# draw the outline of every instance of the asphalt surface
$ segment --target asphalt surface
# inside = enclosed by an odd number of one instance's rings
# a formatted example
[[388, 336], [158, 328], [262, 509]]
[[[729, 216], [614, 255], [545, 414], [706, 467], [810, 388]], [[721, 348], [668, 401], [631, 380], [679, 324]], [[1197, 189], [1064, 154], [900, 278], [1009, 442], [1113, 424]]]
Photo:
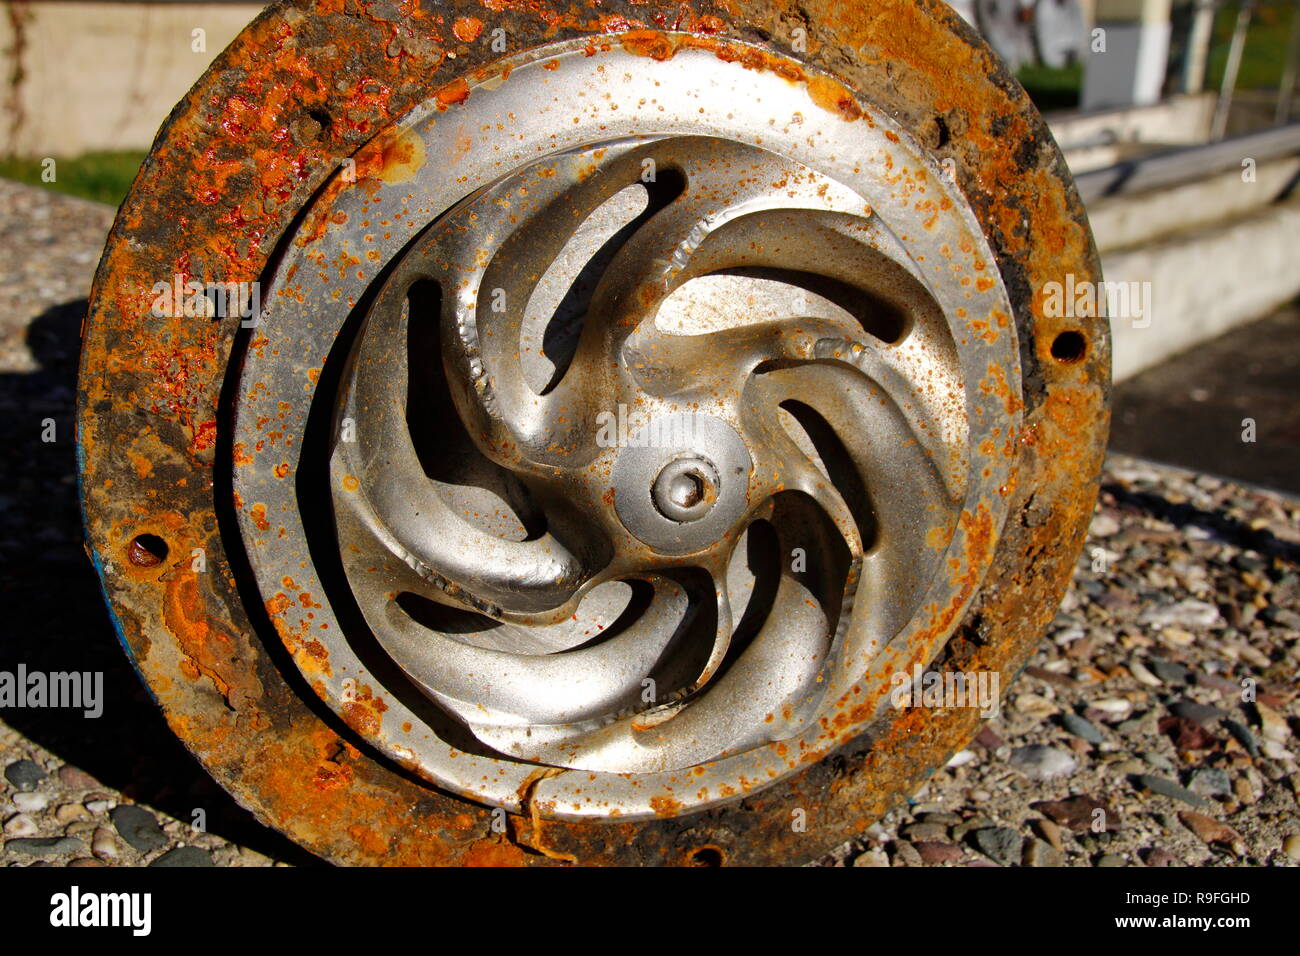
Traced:
[[1230, 331], [1160, 364], [1117, 386], [1113, 393], [1112, 449], [1246, 482], [1300, 494], [1300, 306], [1293, 305], [1272, 315]]

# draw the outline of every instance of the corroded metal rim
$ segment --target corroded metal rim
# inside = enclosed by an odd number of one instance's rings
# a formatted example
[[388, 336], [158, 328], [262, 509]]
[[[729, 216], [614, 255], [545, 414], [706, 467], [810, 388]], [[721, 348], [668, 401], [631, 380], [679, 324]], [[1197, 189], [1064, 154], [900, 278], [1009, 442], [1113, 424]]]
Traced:
[[[367, 181], [332, 185], [287, 245], [239, 381], [234, 489], [255, 574], [282, 638], [324, 699], [378, 747], [436, 784], [517, 811], [521, 786], [542, 767], [550, 772], [533, 793], [558, 818], [644, 818], [714, 805], [779, 780], [828, 747], [825, 725], [861, 728], [886, 706], [901, 661], [929, 662], [958, 621], [936, 628], [935, 608], [960, 613], [988, 565], [1002, 522], [1010, 463], [998, 446], [1019, 439], [1019, 358], [1008, 299], [974, 215], [938, 165], [885, 116], [841, 92], [832, 111], [819, 101], [838, 81], [780, 60], [757, 76], [740, 64], [758, 50], [690, 50], [690, 35], [664, 34], [682, 47], [670, 64], [617, 49], [592, 53], [570, 41], [497, 65], [451, 105], [434, 96], [390, 133], [392, 161]], [[639, 225], [598, 282], [572, 364], [540, 394], [529, 386], [519, 343], [531, 334], [523, 304], [549, 292], [541, 281], [569, 236], [650, 168], [679, 177], [681, 194]], [[365, 315], [345, 374], [330, 471], [342, 564], [369, 631], [410, 680], [489, 747], [470, 752], [366, 666], [309, 551], [302, 497], [318, 487], [303, 465], [318, 363], [360, 303]], [[442, 357], [455, 406], [444, 411], [429, 454], [494, 465], [547, 501], [552, 531], [519, 541], [473, 519], [484, 512], [518, 519], [492, 489], [491, 475], [438, 485], [411, 440], [410, 403], [435, 386], [419, 370], [412, 327], [429, 308], [441, 314]], [[865, 322], [888, 310], [902, 316], [896, 341], [884, 343], [828, 299], [808, 292], [790, 314], [755, 323], [766, 289], [734, 271], [763, 268], [838, 280], [874, 297]], [[629, 507], [672, 457], [712, 454], [727, 476], [710, 520], [686, 526]], [[801, 548], [817, 572], [782, 570], [769, 613], [742, 654], [726, 653], [756, 586], [735, 558], [749, 523], [773, 522], [781, 557]], [[832, 425], [859, 486], [838, 488], [783, 428], [777, 410], [794, 400]], [[660, 307], [711, 275], [743, 284], [709, 303], [725, 326], [695, 335], [662, 332]], [[597, 446], [601, 417], [623, 411], [650, 423], [690, 413], [688, 436], [663, 448]], [[622, 606], [595, 613], [581, 599], [603, 583], [640, 579], [656, 592], [628, 632], [592, 645], [580, 636], [621, 618]], [[401, 595], [489, 616], [481, 625], [426, 627], [402, 608]], [[778, 504], [796, 490], [816, 502], [844, 538], [838, 569], [810, 511]], [[714, 624], [692, 629], [701, 601], [680, 573], [691, 565], [707, 572]], [[410, 294], [418, 282], [440, 286], [441, 309]], [[679, 320], [700, 323], [700, 303], [676, 307]], [[530, 625], [511, 641], [491, 621]], [[459, 416], [471, 443], [450, 443]], [[428, 157], [457, 155], [450, 169]]]
[[[730, 41], [757, 42], [828, 70], [887, 114], [951, 171], [979, 219], [1014, 309], [1023, 387], [1005, 399], [1024, 403], [1021, 439], [1002, 450], [1013, 470], [1003, 492], [1009, 511], [990, 571], [939, 659], [939, 666], [997, 670], [1009, 682], [1056, 608], [1086, 530], [1106, 436], [1110, 346], [1105, 320], [1051, 319], [1040, 308], [1046, 282], [1100, 280], [1096, 254], [1067, 171], [1042, 122], [989, 50], [943, 5], [928, 0], [740, 2], [728, 9], [608, 1], [599, 10], [538, 3], [514, 12], [472, 2], [359, 13], [337, 0], [273, 5], [232, 44], [171, 117], [121, 211], [96, 278], [84, 339], [78, 434], [88, 538], [124, 644], [176, 733], [224, 786], [268, 823], [334, 861], [408, 863], [693, 862], [703, 846], [714, 861], [760, 863], [807, 858], [869, 823], [974, 733], [976, 712], [906, 711], [859, 734], [824, 728], [839, 749], [782, 782], [717, 811], [638, 823], [543, 822], [533, 778], [520, 792], [528, 812], [496, 830], [491, 812], [426, 785], [367, 749], [313, 695], [278, 645], [224, 542], [238, 531], [218, 512], [213, 486], [223, 374], [238, 324], [151, 316], [159, 271], [238, 282], [258, 280], [297, 212], [348, 157], [363, 180], [383, 166], [390, 141], [375, 134], [439, 91], [451, 103], [465, 91], [457, 81], [500, 57], [485, 40], [501, 27], [510, 53], [565, 39], [585, 39], [591, 50], [619, 47], [665, 61], [679, 52], [659, 30], [677, 29], [726, 60]], [[168, 558], [148, 568], [129, 562], [131, 541], [145, 533], [167, 542]], [[1065, 333], [1080, 333], [1086, 348], [1066, 363], [1052, 358], [1052, 343]], [[190, 569], [196, 547], [207, 555], [207, 573]], [[747, 63], [757, 73], [769, 67], [762, 52]], [[790, 827], [796, 809], [807, 827]]]

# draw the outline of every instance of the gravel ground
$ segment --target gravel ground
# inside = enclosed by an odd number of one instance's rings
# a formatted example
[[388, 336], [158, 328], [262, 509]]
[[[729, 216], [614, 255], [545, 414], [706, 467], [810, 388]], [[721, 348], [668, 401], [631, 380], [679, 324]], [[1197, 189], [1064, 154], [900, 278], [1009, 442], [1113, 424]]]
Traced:
[[[1300, 647], [1300, 501], [1128, 458], [1112, 457], [1089, 543], [1060, 613], [1031, 663], [1009, 688], [1001, 713], [907, 804], [820, 862], [826, 865], [1293, 865], [1300, 857], [1300, 713], [1295, 686]], [[3, 865], [312, 865], [315, 859], [260, 825], [219, 789], [174, 739], [146, 696], [117, 645], [81, 542], [71, 425], [78, 331], [89, 281], [112, 215], [105, 207], [0, 181], [0, 429], [10, 454], [0, 460], [0, 611], [8, 627], [0, 648], [0, 670], [103, 671], [104, 715], [92, 720], [74, 711], [9, 709], [0, 714], [0, 812]], [[56, 441], [40, 441], [45, 418], [55, 419]], [[1244, 680], [1255, 701], [1242, 700]]]
[[999, 715], [910, 801], [822, 862], [828, 865], [872, 866], [1018, 864], [1041, 866], [1295, 865], [1300, 859], [1300, 710], [1295, 699], [1300, 640], [1300, 500], [1113, 454], [1107, 464], [1098, 511], [1061, 610], [1029, 664], [1010, 686]]

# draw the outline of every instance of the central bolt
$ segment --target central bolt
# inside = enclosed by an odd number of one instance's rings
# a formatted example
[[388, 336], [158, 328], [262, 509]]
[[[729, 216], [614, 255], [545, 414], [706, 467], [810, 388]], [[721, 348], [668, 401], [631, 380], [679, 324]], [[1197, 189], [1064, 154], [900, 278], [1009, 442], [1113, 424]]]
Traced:
[[695, 506], [703, 499], [704, 493], [703, 483], [699, 475], [688, 473], [674, 478], [669, 489], [669, 497], [673, 504], [679, 507], [688, 509]]
[[666, 518], [682, 523], [691, 522], [703, 517], [711, 508], [718, 496], [718, 475], [713, 465], [705, 459], [696, 457], [683, 457], [670, 462], [661, 470], [653, 485], [652, 496], [655, 506]]

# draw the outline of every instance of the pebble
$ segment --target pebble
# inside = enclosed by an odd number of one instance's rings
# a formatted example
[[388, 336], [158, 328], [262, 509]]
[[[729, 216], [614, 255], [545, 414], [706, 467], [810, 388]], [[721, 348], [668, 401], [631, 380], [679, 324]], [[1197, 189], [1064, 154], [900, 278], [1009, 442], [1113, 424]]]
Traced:
[[931, 865], [957, 861], [962, 858], [963, 852], [960, 847], [945, 841], [921, 841], [914, 844], [914, 845], [923, 862]]
[[864, 838], [878, 844], [883, 844], [889, 842], [892, 838], [892, 834], [886, 830], [879, 822], [874, 822], [863, 834]]
[[1261, 750], [1262, 754], [1272, 760], [1284, 762], [1295, 762], [1295, 754], [1294, 754], [1276, 741], [1269, 739], [1265, 739], [1261, 744]]
[[[1055, 823], [1074, 831], [1082, 831], [1091, 829], [1094, 821], [1100, 819], [1105, 824], [1109, 809], [1105, 802], [1090, 795], [1084, 794], [1057, 801], [1041, 801], [1031, 805], [1033, 809], [1041, 813]], [[1097, 815], [1098, 810], [1102, 811], [1101, 817]]]
[[13, 816], [4, 823], [3, 832], [8, 837], [17, 838], [34, 836], [39, 832], [39, 828], [31, 818], [25, 814], [20, 813]]
[[1159, 729], [1169, 737], [1180, 751], [1204, 750], [1213, 748], [1217, 742], [1214, 736], [1199, 724], [1182, 717], [1170, 716], [1159, 721]]
[[1140, 736], [1148, 734], [1150, 730], [1149, 722], [1145, 716], [1142, 718], [1125, 720], [1116, 725], [1115, 728], [1119, 733], [1125, 736]]
[[1160, 634], [1160, 641], [1175, 648], [1188, 648], [1196, 642], [1196, 635], [1184, 629], [1166, 626]]
[[5, 777], [14, 788], [21, 792], [27, 792], [34, 791], [37, 787], [47, 776], [44, 770], [36, 763], [28, 759], [20, 759], [7, 765], [4, 772]]
[[1119, 532], [1121, 525], [1115, 517], [1099, 510], [1093, 517], [1088, 532], [1091, 537], [1098, 538], [1109, 537]]
[[1173, 782], [1162, 777], [1144, 774], [1137, 778], [1138, 784], [1151, 791], [1194, 806], [1202, 807], [1207, 805], [1207, 801], [1196, 794]]
[[98, 782], [84, 771], [71, 765], [65, 764], [58, 769], [57, 775], [61, 783], [68, 788], [79, 790], [85, 790], [92, 789], [98, 786]]
[[1033, 821], [1033, 826], [1042, 837], [1058, 852], [1063, 852], [1063, 846], [1061, 838], [1062, 832], [1060, 827], [1050, 819]]
[[49, 798], [46, 794], [37, 792], [19, 792], [12, 797], [12, 802], [17, 809], [26, 812], [38, 812], [44, 810], [49, 802]]
[[1294, 861], [1300, 862], [1300, 833], [1291, 833], [1282, 841], [1282, 849], [1287, 856]]
[[1300, 630], [1300, 615], [1287, 608], [1271, 605], [1260, 612], [1260, 616], [1270, 624], [1276, 625], [1294, 630]]
[[1034, 665], [1029, 665], [1024, 669], [1024, 673], [1059, 687], [1074, 691], [1080, 687], [1079, 683], [1071, 677]]
[[942, 841], [948, 839], [948, 832], [946, 827], [940, 824], [927, 822], [910, 824], [900, 830], [900, 835], [914, 843], [921, 841]]
[[1100, 745], [1104, 738], [1096, 726], [1084, 718], [1066, 711], [1061, 718], [1062, 725], [1068, 732], [1090, 743]]
[[1229, 697], [1234, 697], [1242, 691], [1241, 686], [1233, 681], [1214, 674], [1198, 673], [1194, 677], [1194, 683], [1198, 686], [1206, 687]]
[[975, 830], [992, 825], [992, 821], [982, 815], [977, 815], [957, 826], [952, 829], [951, 836], [953, 840], [960, 841], [966, 837], [969, 833]]
[[146, 810], [136, 805], [121, 805], [111, 811], [110, 818], [120, 836], [131, 846], [139, 852], [146, 853], [166, 845], [167, 839], [154, 816]]
[[209, 852], [197, 847], [187, 846], [181, 846], [173, 849], [163, 854], [149, 864], [150, 867], [211, 867], [215, 865]]
[[1163, 682], [1138, 660], [1132, 660], [1128, 666], [1130, 671], [1138, 681], [1148, 686], [1155, 687], [1162, 686]]
[[1026, 845], [1022, 861], [1026, 867], [1058, 867], [1063, 865], [1063, 856], [1059, 851], [1046, 841], [1039, 839], [1033, 839]]
[[1224, 623], [1217, 606], [1202, 601], [1188, 599], [1166, 605], [1149, 607], [1139, 615], [1139, 622], [1159, 627], [1204, 628], [1220, 626]]
[[1126, 716], [1132, 709], [1132, 704], [1129, 700], [1122, 698], [1107, 698], [1090, 703], [1089, 707], [1107, 715], [1116, 716]]
[[74, 821], [86, 818], [88, 814], [86, 810], [81, 804], [73, 803], [61, 804], [56, 810], [55, 817], [57, 822], [62, 825], [68, 824]]
[[1141, 756], [1143, 761], [1149, 765], [1174, 774], [1176, 768], [1172, 760], [1164, 754], [1154, 751], [1145, 751]]
[[926, 823], [933, 823], [940, 824], [944, 826], [954, 826], [963, 822], [962, 818], [959, 814], [945, 811], [928, 811], [919, 814], [920, 819]]
[[923, 861], [918, 851], [909, 842], [899, 840], [892, 844], [896, 865], [909, 866], [923, 866]]
[[1243, 724], [1230, 718], [1223, 721], [1223, 725], [1242, 746], [1250, 756], [1257, 757], [1261, 754], [1258, 743], [1251, 731]]
[[81, 852], [85, 849], [84, 844], [80, 839], [66, 837], [25, 838], [11, 839], [5, 843], [5, 851], [26, 855], [43, 857]]
[[1170, 712], [1177, 716], [1203, 726], [1213, 723], [1223, 717], [1227, 716], [1226, 712], [1219, 708], [1184, 698], [1173, 703], [1169, 708]]
[[1260, 701], [1256, 701], [1254, 707], [1260, 722], [1261, 734], [1265, 739], [1283, 743], [1289, 738], [1290, 732], [1285, 720], [1277, 711]]
[[1072, 773], [1078, 768], [1078, 762], [1073, 755], [1062, 750], [1041, 744], [1036, 744], [1015, 748], [1009, 758], [1010, 765], [1032, 780], [1047, 780]]
[[853, 859], [852, 867], [864, 867], [887, 868], [891, 865], [884, 850], [880, 848], [873, 848], [860, 854]]
[[1098, 859], [1096, 866], [1103, 868], [1111, 868], [1124, 867], [1128, 865], [1126, 860], [1121, 856], [1114, 854], [1105, 854]]
[[1161, 682], [1168, 684], [1180, 684], [1188, 682], [1190, 675], [1189, 669], [1179, 664], [1155, 656], [1151, 661], [1151, 669]]
[[1249, 806], [1255, 803], [1257, 799], [1255, 793], [1254, 788], [1245, 776], [1234, 778], [1232, 786], [1232, 791], [1234, 796], [1241, 804]]
[[968, 749], [963, 749], [952, 756], [947, 764], [947, 768], [954, 769], [970, 763], [977, 759], [977, 755], [972, 751]]
[[1153, 867], [1158, 868], [1178, 865], [1178, 859], [1170, 852], [1162, 848], [1153, 848], [1147, 854], [1145, 858], [1145, 862], [1148, 867]]
[[[271, 865], [271, 859], [256, 851], [245, 847], [239, 847], [237, 853], [237, 863], [230, 864], [249, 867], [263, 867]], [[883, 865], [888, 866], [887, 858], [882, 850], [873, 849], [865, 852], [874, 853], [878, 852], [884, 861]], [[853, 865], [859, 865], [855, 859]]]
[[1226, 824], [1205, 815], [1191, 811], [1180, 811], [1177, 818], [1207, 845], [1226, 844], [1239, 853], [1244, 851], [1244, 842], [1239, 833]]
[[1007, 865], [1018, 862], [1021, 856], [1022, 837], [1015, 831], [1004, 827], [987, 827], [972, 832], [972, 839], [975, 846], [981, 853], [1000, 864]]
[[87, 811], [94, 815], [98, 815], [107, 812], [115, 805], [113, 801], [105, 799], [88, 800], [84, 805]]
[[1015, 705], [1016, 711], [1030, 717], [1037, 718], [1049, 717], [1058, 713], [1058, 709], [1051, 701], [1040, 695], [1032, 693], [1022, 693], [1016, 698]]
[[67, 865], [70, 868], [103, 867], [105, 864], [93, 858], [80, 858], [72, 861]]
[[1198, 768], [1191, 773], [1188, 779], [1188, 789], [1199, 795], [1209, 797], [1228, 796], [1232, 791], [1229, 776], [1224, 770], [1216, 768]]
[[118, 847], [112, 831], [105, 827], [98, 827], [94, 833], [91, 846], [92, 852], [97, 858], [110, 860], [118, 858], [119, 852]]

